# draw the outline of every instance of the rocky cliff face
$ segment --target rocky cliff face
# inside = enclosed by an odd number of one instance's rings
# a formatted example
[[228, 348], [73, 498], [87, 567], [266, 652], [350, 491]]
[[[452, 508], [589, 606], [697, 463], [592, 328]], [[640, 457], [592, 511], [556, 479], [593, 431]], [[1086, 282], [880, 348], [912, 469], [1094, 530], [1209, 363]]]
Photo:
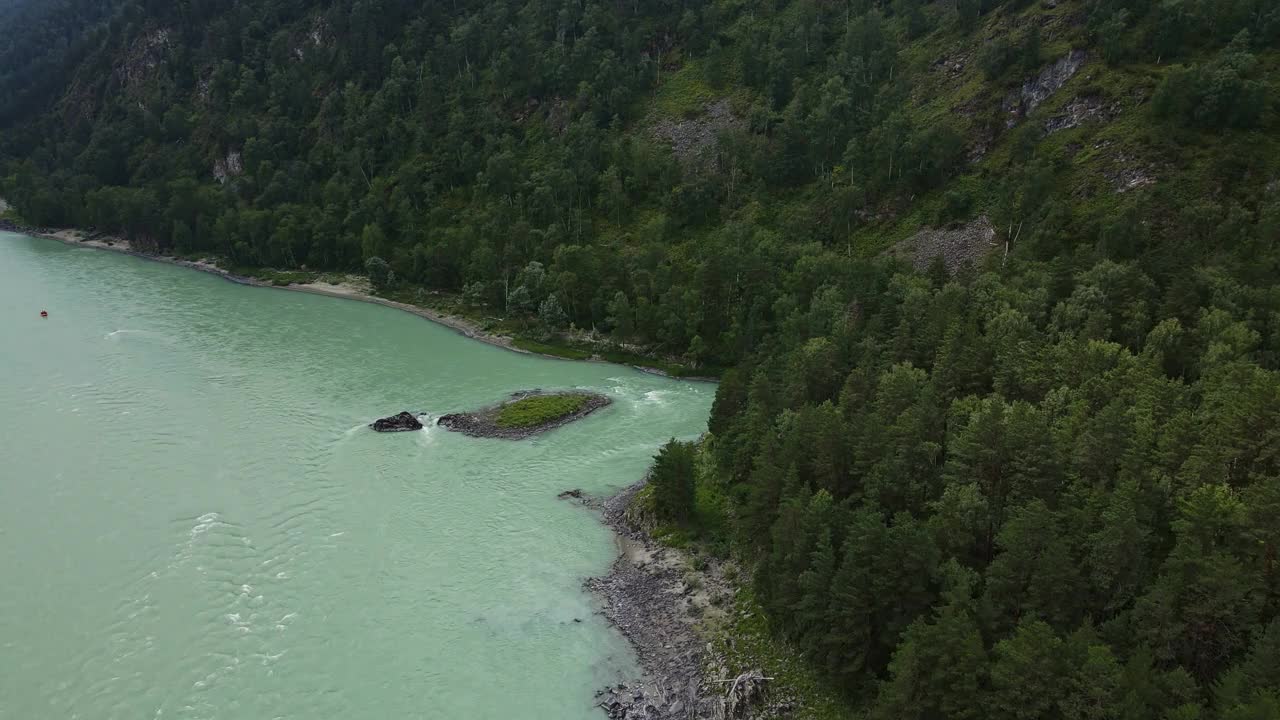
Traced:
[[230, 179], [240, 176], [243, 172], [242, 156], [240, 152], [236, 150], [228, 150], [226, 156], [215, 161], [212, 172], [215, 179], [220, 183], [224, 184]]
[[114, 77], [127, 92], [137, 92], [154, 74], [156, 69], [165, 61], [171, 46], [171, 34], [168, 29], [158, 28], [142, 35], [133, 44], [120, 64], [114, 68]]
[[1064, 86], [1080, 69], [1085, 63], [1087, 55], [1084, 51], [1074, 50], [1046, 68], [1037, 76], [1024, 82], [1018, 90], [1009, 94], [1001, 105], [1006, 115], [1006, 126], [1011, 128], [1042, 104], [1046, 100]]

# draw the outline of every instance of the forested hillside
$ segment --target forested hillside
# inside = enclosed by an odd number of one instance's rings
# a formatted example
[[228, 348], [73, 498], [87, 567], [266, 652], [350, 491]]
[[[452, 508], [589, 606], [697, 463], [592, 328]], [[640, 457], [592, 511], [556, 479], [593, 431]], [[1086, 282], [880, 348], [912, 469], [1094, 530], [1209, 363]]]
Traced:
[[[165, 252], [215, 255], [236, 266], [367, 272], [384, 293], [421, 288], [457, 293], [473, 309], [555, 333], [572, 325], [649, 352], [733, 368], [721, 383], [706, 446], [715, 463], [698, 497], [721, 496], [735, 552], [758, 559], [754, 587], [776, 627], [870, 718], [1280, 718], [1280, 46], [1280, 6], [1272, 0], [688, 0], [684, 2], [311, 0], [63, 1], [34, 13], [1, 11], [0, 192], [29, 223], [99, 228]], [[696, 534], [699, 511], [672, 511]]]
[[109, 0], [88, 3], [83, 0], [6, 0], [0, 4], [0, 58], [0, 126], [23, 120], [44, 107], [64, 90], [70, 72], [102, 39], [101, 33], [117, 4]]

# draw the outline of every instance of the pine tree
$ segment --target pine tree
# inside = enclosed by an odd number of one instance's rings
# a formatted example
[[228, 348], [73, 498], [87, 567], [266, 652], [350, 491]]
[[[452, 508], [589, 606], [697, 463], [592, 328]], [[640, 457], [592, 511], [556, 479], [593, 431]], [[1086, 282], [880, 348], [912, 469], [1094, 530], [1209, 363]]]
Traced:
[[1060, 711], [1058, 706], [1068, 689], [1066, 682], [1068, 670], [1063, 652], [1063, 643], [1048, 625], [1039, 620], [1024, 620], [1017, 628], [1012, 636], [996, 644], [993, 653], [994, 660], [991, 666], [991, 707], [996, 716], [1021, 720], [1034, 720], [1055, 716]]
[[552, 293], [547, 296], [539, 306], [538, 315], [539, 320], [545, 330], [553, 332], [560, 330], [567, 326], [569, 318], [561, 306], [556, 294]]
[[1193, 491], [1179, 505], [1179, 517], [1174, 523], [1177, 542], [1162, 567], [1159, 579], [1136, 605], [1133, 619], [1142, 637], [1154, 651], [1158, 660], [1182, 664], [1200, 681], [1209, 681], [1225, 668], [1223, 660], [1235, 657], [1246, 648], [1247, 628], [1257, 623], [1260, 606], [1259, 577], [1246, 569], [1240, 557], [1247, 543], [1245, 509], [1234, 490], [1224, 485], [1205, 485]]
[[1088, 644], [1084, 655], [1066, 679], [1066, 688], [1060, 702], [1060, 711], [1064, 720], [1109, 720], [1122, 717], [1119, 702], [1121, 668], [1110, 648], [1103, 644]]
[[695, 496], [695, 451], [693, 445], [672, 439], [663, 447], [655, 458], [650, 474], [650, 482], [653, 488], [654, 509], [660, 519], [667, 522], [686, 523], [693, 517]]
[[954, 563], [949, 570], [951, 585], [946, 603], [938, 608], [933, 618], [916, 620], [905, 632], [889, 666], [890, 678], [882, 686], [870, 716], [876, 720], [931, 720], [938, 717], [947, 720], [966, 720], [986, 717], [981, 689], [985, 679], [987, 660], [978, 626], [974, 617], [971, 597], [972, 587], [977, 578]]
[[395, 274], [386, 261], [379, 257], [373, 256], [368, 259], [365, 264], [365, 269], [375, 290], [382, 291], [387, 289], [394, 284]]
[[1060, 518], [1041, 501], [1036, 500], [1014, 512], [1006, 525], [1000, 530], [996, 541], [1000, 552], [987, 569], [984, 608], [990, 613], [997, 628], [1006, 629], [1019, 618], [1029, 617], [1042, 619], [1056, 628], [1071, 628], [1083, 615], [1083, 600], [1079, 593], [1082, 586], [1078, 564], [1074, 558]]

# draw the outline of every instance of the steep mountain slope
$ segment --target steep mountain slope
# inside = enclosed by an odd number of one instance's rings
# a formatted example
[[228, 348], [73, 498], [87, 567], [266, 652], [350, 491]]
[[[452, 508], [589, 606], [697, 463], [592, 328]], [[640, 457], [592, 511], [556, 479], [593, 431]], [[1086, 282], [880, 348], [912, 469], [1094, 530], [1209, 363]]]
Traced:
[[[1011, 242], [1057, 230], [1035, 220], [1064, 208], [1088, 211], [1085, 222], [1145, 203], [1178, 208], [1219, 191], [1223, 175], [1256, 189], [1266, 185], [1248, 174], [1277, 155], [1265, 116], [1233, 108], [1232, 90], [1212, 83], [1255, 83], [1273, 66], [1274, 12], [1263, 3], [1144, 9], [1146, 3], [975, 3], [949, 4], [699, 3], [638, 5], [510, 3], [431, 5], [385, 2], [123, 5], [107, 30], [80, 36], [94, 50], [64, 83], [31, 81], [57, 101], [17, 103], [5, 134], [7, 193], [32, 223], [94, 226], [182, 252], [218, 253], [238, 265], [354, 269], [383, 257], [399, 282], [461, 291], [491, 312], [532, 315], [552, 295], [571, 321], [672, 353], [727, 363], [740, 356], [774, 326], [773, 307], [788, 289], [750, 268], [785, 266], [826, 251], [869, 257], [923, 225], [990, 216]], [[1168, 123], [1154, 123], [1151, 101], [1175, 59], [1197, 63], [1189, 98], [1161, 101]], [[1219, 122], [1219, 115], [1256, 130], [1225, 137], [1175, 127]], [[1220, 105], [1201, 118], [1183, 106], [1208, 94]], [[1202, 14], [1212, 11], [1216, 33], [1191, 36]], [[1239, 30], [1253, 33], [1231, 58], [1222, 48]]]
[[74, 50], [6, 76], [0, 147], [4, 196], [33, 224], [94, 226], [170, 252], [216, 255], [236, 266], [367, 271], [384, 293], [447, 290], [478, 313], [554, 334], [571, 324], [647, 352], [725, 367], [694, 512], [678, 513], [683, 532], [756, 559], [755, 593], [773, 621], [851, 701], [878, 717], [1275, 717], [1280, 701], [1279, 573], [1280, 289], [1280, 7], [1269, 0], [917, 0], [645, 2], [286, 0], [253, 4], [195, 0], [184, 3], [127, 2], [65, 34]]
[[69, 73], [83, 60], [89, 49], [99, 43], [104, 26], [120, 3], [110, 0], [10, 0], [0, 4], [0, 28], [7, 29], [0, 37], [0, 124], [8, 124], [29, 115], [63, 90]]

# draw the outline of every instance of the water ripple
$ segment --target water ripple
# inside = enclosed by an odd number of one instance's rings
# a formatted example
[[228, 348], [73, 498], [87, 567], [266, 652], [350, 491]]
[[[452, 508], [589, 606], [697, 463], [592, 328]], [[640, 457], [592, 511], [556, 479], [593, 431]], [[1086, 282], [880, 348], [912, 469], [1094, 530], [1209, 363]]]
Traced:
[[[23, 592], [0, 595], [0, 720], [50, 717], [227, 719], [254, 718], [446, 717], [584, 720], [597, 717], [591, 694], [604, 679], [634, 671], [623, 639], [600, 622], [580, 580], [607, 567], [614, 551], [608, 533], [581, 508], [554, 499], [566, 487], [598, 492], [633, 481], [663, 440], [699, 434], [714, 390], [606, 366], [529, 358], [478, 344], [406, 314], [362, 304], [233, 285], [212, 277], [105, 253], [73, 252], [58, 244], [0, 238], [0, 307], [23, 308], [35, 296], [52, 314], [42, 325], [28, 313], [0, 314], [0, 366], [0, 435], [12, 451], [0, 473], [0, 577]], [[527, 387], [596, 389], [617, 401], [607, 410], [525, 443], [485, 442], [444, 431], [434, 424], [440, 414], [480, 406]], [[425, 411], [422, 432], [381, 435], [367, 429], [371, 419], [404, 409]]]

